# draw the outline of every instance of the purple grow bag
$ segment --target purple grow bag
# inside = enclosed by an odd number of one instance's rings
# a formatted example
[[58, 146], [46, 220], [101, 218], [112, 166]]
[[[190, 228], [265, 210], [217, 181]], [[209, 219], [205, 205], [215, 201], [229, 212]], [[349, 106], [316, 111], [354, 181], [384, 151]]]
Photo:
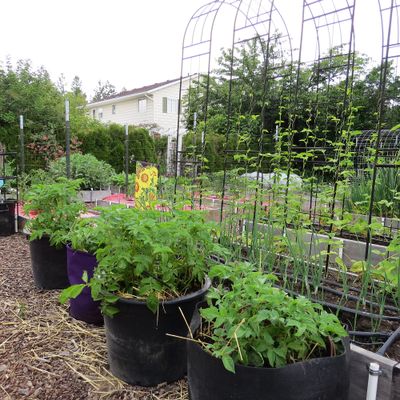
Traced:
[[[74, 299], [70, 299], [70, 314], [73, 318], [87, 322], [87, 323], [99, 325], [103, 324], [103, 317], [100, 311], [99, 302], [94, 301], [92, 298], [91, 293], [89, 288], [85, 287], [80, 295]], [[71, 285], [84, 283], [81, 277], [86, 270], [89, 278], [90, 279], [93, 275], [94, 270], [97, 265], [97, 261], [94, 255], [84, 252], [74, 250], [67, 244], [67, 262], [68, 278]]]

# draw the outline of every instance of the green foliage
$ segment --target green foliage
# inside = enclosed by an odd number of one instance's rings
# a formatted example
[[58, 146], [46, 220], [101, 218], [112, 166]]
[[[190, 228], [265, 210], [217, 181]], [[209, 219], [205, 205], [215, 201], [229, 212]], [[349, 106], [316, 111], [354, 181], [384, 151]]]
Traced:
[[[374, 198], [373, 211], [374, 215], [391, 217], [395, 216], [400, 217], [400, 176], [397, 168], [378, 168], [377, 173], [374, 194]], [[350, 193], [346, 200], [346, 206], [347, 210], [363, 214], [367, 214], [369, 210], [372, 187], [372, 179], [370, 175], [366, 174], [355, 178], [350, 187]]]
[[76, 219], [72, 225], [70, 230], [68, 234], [68, 240], [73, 250], [78, 251], [86, 252], [90, 254], [94, 255], [97, 250], [101, 247], [101, 241], [100, 236], [98, 230], [98, 221], [101, 216], [97, 218], [90, 218]]
[[54, 183], [53, 177], [48, 174], [48, 172], [42, 169], [33, 169], [27, 173], [21, 174], [19, 181], [19, 185], [20, 195], [24, 200], [26, 194], [29, 190], [32, 185], [41, 184], [49, 184]]
[[215, 232], [213, 226], [206, 223], [200, 214], [192, 212], [162, 212], [150, 210], [141, 211], [118, 207], [104, 209], [100, 218], [96, 221], [99, 241], [104, 245], [95, 252], [99, 264], [90, 283], [93, 299], [102, 301], [102, 309], [105, 314], [112, 315], [116, 310], [114, 305], [120, 296], [144, 300], [154, 313], [160, 302], [183, 295], [200, 287], [203, 283], [211, 264], [210, 255], [222, 253], [222, 248], [214, 242]]
[[[112, 184], [119, 187], [120, 191], [122, 189], [123, 192], [125, 192], [126, 178], [126, 174], [124, 173], [120, 173], [118, 174], [114, 174], [112, 178]], [[128, 176], [128, 196], [132, 197], [134, 195], [135, 185], [136, 174], [132, 173], [131, 172]]]
[[62, 304], [66, 303], [69, 299], [74, 299], [80, 295], [82, 291], [86, 286], [85, 284], [75, 284], [63, 290], [60, 295], [59, 300]]
[[339, 341], [347, 334], [335, 315], [324, 311], [320, 305], [314, 303], [303, 297], [293, 298], [287, 295], [284, 291], [273, 286], [276, 277], [254, 270], [250, 264], [235, 264], [233, 265], [219, 265], [212, 268], [210, 277], [219, 280], [220, 284], [209, 292], [207, 307], [200, 310], [203, 321], [203, 332], [199, 335], [199, 340], [205, 340], [204, 345], [215, 357], [220, 358], [228, 371], [235, 372], [235, 364], [259, 367], [281, 367], [292, 363], [326, 355], [334, 355]]
[[65, 179], [59, 179], [56, 183], [46, 184], [38, 184], [32, 185], [30, 189], [25, 195], [25, 202], [24, 211], [27, 215], [32, 211], [37, 213], [37, 216], [27, 222], [26, 227], [30, 233], [30, 240], [39, 239], [45, 236], [49, 237], [51, 245], [58, 247], [66, 244], [68, 240], [68, 234], [72, 225], [75, 221], [79, 214], [83, 212], [85, 208], [83, 203], [77, 200], [77, 191], [81, 183], [78, 179], [74, 181]]
[[26, 60], [19, 60], [14, 68], [10, 60], [6, 60], [5, 65], [0, 64], [0, 142], [6, 145], [8, 151], [18, 151], [19, 121], [19, 115], [24, 115], [24, 129], [26, 148], [26, 170], [33, 168], [43, 168], [47, 166], [48, 161], [62, 155], [65, 142], [64, 102], [66, 96], [70, 101], [70, 114], [71, 130], [73, 135], [90, 128], [94, 121], [86, 113], [86, 100], [84, 94], [78, 90], [79, 82], [75, 81], [73, 93], [65, 93], [63, 88], [59, 88], [52, 82], [48, 73], [43, 67], [34, 70], [30, 62]]
[[168, 138], [169, 137], [165, 136], [156, 137], [158, 136], [154, 137], [154, 142], [155, 152], [157, 159], [157, 164], [159, 165], [160, 173], [162, 174], [166, 173], [167, 169], [166, 161], [167, 159], [167, 152]]
[[[126, 175], [125, 173], [120, 173], [118, 174], [113, 175], [111, 180], [112, 184], [121, 187], [125, 187]], [[128, 182], [129, 186], [133, 185], [135, 184], [136, 174], [132, 173], [128, 175]]]
[[[224, 144], [226, 139], [224, 135], [213, 132], [213, 134], [207, 135], [205, 141], [205, 147], [203, 156], [207, 161], [202, 169], [205, 171], [219, 171], [223, 169], [223, 162], [224, 160], [222, 156]], [[183, 138], [183, 142], [185, 149], [188, 153], [194, 152], [197, 156], [198, 159], [200, 159], [202, 153], [201, 144], [201, 139], [202, 135], [200, 126], [196, 132], [188, 132]]]
[[[93, 155], [98, 159], [106, 162], [112, 166], [118, 173], [124, 171], [125, 147], [125, 130], [123, 126], [118, 124], [113, 124], [107, 125], [99, 124], [91, 132], [83, 132], [79, 135], [79, 139], [82, 143], [81, 148], [83, 153], [89, 153]], [[128, 138], [129, 142], [128, 146], [129, 150], [129, 173], [135, 172], [135, 166], [132, 160], [151, 162], [156, 162], [156, 157], [154, 141], [145, 128], [129, 126], [129, 131]]]
[[[295, 146], [308, 147], [311, 151], [294, 150], [294, 157], [303, 161], [300, 169], [308, 171], [315, 166], [309, 162], [324, 155], [324, 150], [316, 150], [312, 147], [322, 147], [328, 145], [339, 148], [333, 144], [350, 125], [358, 129], [376, 129], [379, 94], [379, 85], [382, 69], [382, 65], [370, 66], [368, 57], [356, 53], [354, 59], [354, 75], [349, 78], [354, 89], [349, 104], [343, 104], [343, 97], [348, 89], [347, 57], [341, 45], [330, 49], [322, 61], [313, 65], [301, 65], [298, 75], [294, 73], [298, 68], [288, 60], [287, 54], [281, 53], [278, 49], [279, 34], [270, 38], [269, 46], [263, 41], [248, 42], [236, 48], [234, 52], [223, 50], [219, 62], [220, 67], [209, 78], [204, 76], [193, 82], [188, 94], [184, 100], [187, 104], [185, 120], [187, 129], [192, 137], [185, 140], [185, 149], [194, 144], [197, 148], [197, 154], [201, 153], [198, 143], [204, 131], [206, 144], [205, 153], [207, 159], [211, 161], [207, 167], [209, 172], [214, 172], [219, 170], [218, 160], [223, 160], [226, 156], [228, 168], [232, 165], [230, 154], [224, 150], [259, 150], [261, 147], [266, 154], [276, 152], [274, 136], [277, 127]], [[388, 127], [398, 123], [400, 108], [398, 104], [400, 81], [396, 74], [392, 63], [388, 71], [385, 104], [383, 120]], [[286, 139], [281, 148], [281, 157], [288, 156]], [[220, 135], [224, 136], [229, 133], [228, 143], [220, 145]], [[331, 167], [334, 174], [336, 162], [332, 166], [324, 165], [320, 167], [326, 171]], [[194, 127], [194, 112], [197, 112], [197, 128]], [[349, 162], [349, 156], [344, 156], [340, 163]], [[339, 116], [349, 115], [347, 122]], [[263, 61], [268, 59], [268, 65], [264, 65]], [[286, 165], [285, 160], [281, 158], [282, 164]], [[226, 78], [232, 75], [232, 81]], [[281, 79], [273, 79], [278, 75]], [[193, 140], [194, 135], [199, 138]]]
[[[94, 156], [90, 154], [82, 154], [76, 153], [71, 155], [70, 159], [71, 175], [72, 179], [81, 179], [81, 189], [93, 189], [98, 190], [106, 187], [110, 185], [115, 172], [111, 166], [105, 162], [99, 160]], [[56, 178], [65, 176], [66, 172], [66, 158], [64, 157], [50, 163], [49, 170], [50, 175]]]
[[353, 272], [359, 274], [364, 277], [369, 274], [371, 274], [375, 280], [374, 284], [378, 284], [378, 287], [382, 288], [385, 293], [390, 293], [393, 297], [397, 305], [400, 305], [400, 234], [396, 234], [387, 247], [387, 251], [373, 250], [370, 252], [386, 258], [374, 265], [372, 265], [371, 260], [363, 261], [357, 261], [353, 263], [350, 269]]
[[93, 97], [91, 102], [95, 102], [103, 100], [115, 94], [116, 94], [116, 90], [114, 85], [113, 85], [107, 80], [104, 84], [102, 81], [98, 81], [98, 84], [96, 88], [95, 87], [95, 92]]
[[18, 123], [19, 115], [24, 115], [26, 132], [29, 139], [30, 134], [53, 130], [55, 132], [59, 132], [62, 124], [62, 115], [58, 112], [58, 108], [62, 101], [62, 96], [52, 82], [48, 73], [43, 67], [35, 71], [32, 67], [29, 61], [19, 60], [14, 68], [10, 60], [7, 60], [5, 67], [0, 66], [0, 142], [6, 144], [8, 150], [12, 150], [17, 148], [18, 135]]

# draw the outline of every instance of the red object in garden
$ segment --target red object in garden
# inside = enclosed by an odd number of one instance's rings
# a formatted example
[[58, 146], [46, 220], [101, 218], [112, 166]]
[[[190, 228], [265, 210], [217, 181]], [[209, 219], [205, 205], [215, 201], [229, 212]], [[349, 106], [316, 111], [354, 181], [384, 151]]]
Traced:
[[127, 198], [125, 194], [123, 193], [115, 193], [117, 194], [113, 194], [102, 199], [102, 201], [107, 201], [114, 204], [125, 204], [130, 206], [134, 206], [136, 204], [135, 203], [134, 199]]

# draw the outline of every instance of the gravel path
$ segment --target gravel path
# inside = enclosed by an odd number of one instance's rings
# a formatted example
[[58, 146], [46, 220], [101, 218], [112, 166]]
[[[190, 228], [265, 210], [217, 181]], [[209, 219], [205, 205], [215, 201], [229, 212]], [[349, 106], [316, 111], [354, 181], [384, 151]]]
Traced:
[[104, 329], [90, 326], [69, 317], [67, 307], [59, 304], [58, 299], [59, 291], [40, 291], [35, 288], [31, 271], [28, 241], [21, 234], [0, 238], [0, 399], [8, 400], [31, 399], [44, 400], [119, 399], [158, 400], [188, 400], [186, 381], [180, 381], [171, 385], [164, 385], [151, 389], [129, 386], [111, 375], [108, 370], [106, 355]]

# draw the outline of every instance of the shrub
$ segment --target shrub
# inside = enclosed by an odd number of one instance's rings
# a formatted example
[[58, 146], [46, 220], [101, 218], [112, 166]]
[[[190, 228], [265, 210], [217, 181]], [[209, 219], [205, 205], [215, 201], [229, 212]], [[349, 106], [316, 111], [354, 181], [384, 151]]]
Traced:
[[[84, 154], [90, 153], [99, 159], [108, 163], [118, 172], [124, 171], [125, 147], [125, 130], [123, 125], [116, 124], [98, 126], [95, 130], [87, 133], [81, 133], [78, 139], [82, 142], [81, 149]], [[155, 163], [157, 160], [154, 141], [146, 129], [133, 126], [129, 126], [129, 161], [135, 160]], [[134, 163], [130, 162], [129, 167], [129, 173], [135, 172], [135, 167]]]
[[[103, 161], [98, 160], [97, 158], [90, 154], [83, 155], [78, 153], [71, 155], [71, 179], [81, 179], [81, 189], [101, 189], [106, 187], [111, 184], [112, 178], [115, 173], [114, 169], [110, 165]], [[49, 171], [50, 175], [57, 178], [65, 176], [66, 170], [66, 157], [61, 158], [52, 162], [49, 167]]]

